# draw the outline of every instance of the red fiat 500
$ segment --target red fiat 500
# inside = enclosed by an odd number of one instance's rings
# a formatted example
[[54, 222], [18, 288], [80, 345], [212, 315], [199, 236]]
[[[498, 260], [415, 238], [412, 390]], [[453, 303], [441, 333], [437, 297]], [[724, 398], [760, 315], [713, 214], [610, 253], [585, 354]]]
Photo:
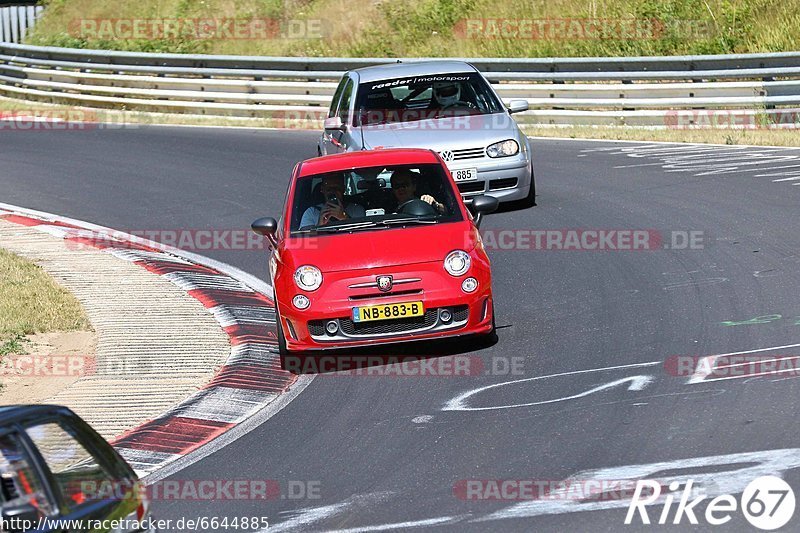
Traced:
[[468, 212], [444, 162], [434, 151], [417, 149], [388, 149], [327, 156], [300, 162], [294, 169], [281, 220], [261, 217], [252, 224], [253, 230], [271, 241], [270, 271], [274, 290], [279, 346], [282, 353], [476, 334], [490, 335], [494, 333], [490, 264], [477, 229], [482, 216], [497, 209], [497, 199], [487, 196], [476, 197]]

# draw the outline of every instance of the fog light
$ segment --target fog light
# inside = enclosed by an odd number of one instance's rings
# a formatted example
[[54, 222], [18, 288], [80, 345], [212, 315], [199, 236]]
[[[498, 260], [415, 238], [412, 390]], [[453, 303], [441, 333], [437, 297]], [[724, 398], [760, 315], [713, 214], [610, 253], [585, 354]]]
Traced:
[[478, 288], [478, 282], [474, 277], [470, 277], [465, 279], [462, 283], [462, 290], [467, 293], [472, 293]]
[[326, 324], [325, 328], [328, 334], [330, 335], [334, 335], [337, 333], [338, 329], [338, 324], [336, 321], [332, 320]]
[[447, 309], [442, 309], [439, 314], [440, 318], [443, 322], [449, 322], [452, 318], [452, 313]]
[[302, 295], [296, 295], [292, 301], [293, 305], [298, 309], [302, 310], [307, 309], [310, 305], [310, 300], [306, 296]]

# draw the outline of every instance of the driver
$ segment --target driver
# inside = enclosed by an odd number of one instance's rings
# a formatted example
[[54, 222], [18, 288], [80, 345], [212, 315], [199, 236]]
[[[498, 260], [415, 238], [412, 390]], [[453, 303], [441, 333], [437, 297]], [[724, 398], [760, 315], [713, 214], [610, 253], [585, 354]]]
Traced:
[[[391, 177], [391, 183], [392, 191], [399, 206], [411, 200], [416, 199], [416, 187], [417, 173], [413, 172], [409, 169], [399, 169], [394, 172]], [[441, 203], [437, 202], [433, 196], [425, 194], [418, 198], [432, 206], [441, 214], [446, 213], [446, 207]]]
[[460, 83], [452, 82], [434, 82], [433, 87], [433, 96], [437, 103], [443, 108], [454, 105], [460, 101], [461, 93]]
[[365, 210], [363, 206], [353, 203], [344, 204], [344, 198], [345, 185], [344, 176], [340, 174], [332, 174], [324, 176], [320, 190], [326, 202], [309, 207], [304, 213], [301, 220], [300, 228], [311, 227], [316, 225], [323, 226], [327, 224], [333, 219], [341, 221], [351, 218], [365, 217]]

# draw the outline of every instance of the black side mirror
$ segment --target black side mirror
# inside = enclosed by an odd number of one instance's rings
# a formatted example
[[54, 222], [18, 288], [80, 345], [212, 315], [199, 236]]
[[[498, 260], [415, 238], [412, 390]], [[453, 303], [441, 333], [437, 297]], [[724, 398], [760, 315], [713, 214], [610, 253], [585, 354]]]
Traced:
[[476, 227], [479, 227], [483, 216], [493, 213], [499, 208], [499, 200], [494, 197], [486, 195], [479, 195], [474, 198], [471, 206], [472, 210], [475, 214], [475, 223]]
[[11, 532], [21, 532], [26, 531], [24, 524], [36, 524], [41, 516], [37, 508], [28, 502], [17, 506], [7, 507], [2, 510], [2, 517], [3, 523], [10, 526], [13, 524], [19, 524], [20, 529], [7, 529]]
[[263, 217], [256, 220], [251, 224], [251, 228], [255, 233], [266, 237], [274, 247], [277, 243], [275, 235], [278, 228], [278, 223], [273, 217]]

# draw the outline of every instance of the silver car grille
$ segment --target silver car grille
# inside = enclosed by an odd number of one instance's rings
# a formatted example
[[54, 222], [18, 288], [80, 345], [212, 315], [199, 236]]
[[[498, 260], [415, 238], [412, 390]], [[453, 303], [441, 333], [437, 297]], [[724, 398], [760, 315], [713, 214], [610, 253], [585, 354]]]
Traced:
[[[483, 158], [485, 154], [485, 147], [475, 147], [477, 148], [472, 148], [448, 150], [441, 151], [440, 154], [446, 162], [461, 160], [480, 158]], [[452, 153], [452, 158], [450, 158], [448, 152]]]

